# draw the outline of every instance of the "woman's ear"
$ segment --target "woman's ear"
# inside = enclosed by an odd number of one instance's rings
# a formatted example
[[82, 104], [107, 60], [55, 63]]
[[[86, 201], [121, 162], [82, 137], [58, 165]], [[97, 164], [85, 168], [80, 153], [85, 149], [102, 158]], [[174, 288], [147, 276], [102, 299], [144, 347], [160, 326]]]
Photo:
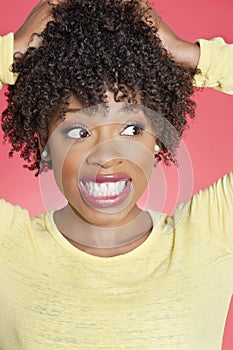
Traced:
[[51, 158], [49, 148], [45, 141], [44, 140], [39, 134], [38, 137], [38, 142], [41, 158], [42, 160], [47, 161], [51, 161]]

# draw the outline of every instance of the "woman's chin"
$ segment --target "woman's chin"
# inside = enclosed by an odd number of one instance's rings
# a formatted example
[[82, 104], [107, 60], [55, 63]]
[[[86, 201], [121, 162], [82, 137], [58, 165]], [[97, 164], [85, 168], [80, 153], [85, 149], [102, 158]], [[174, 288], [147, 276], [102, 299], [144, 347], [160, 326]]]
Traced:
[[133, 217], [137, 216], [138, 213], [142, 210], [138, 208], [136, 204], [133, 206], [128, 206], [121, 209], [113, 210], [110, 211], [109, 208], [103, 208], [106, 210], [100, 210], [93, 207], [85, 208], [85, 210], [75, 209], [72, 205], [71, 207], [73, 212], [82, 220], [91, 225], [102, 227], [117, 227], [123, 224], [129, 223]]

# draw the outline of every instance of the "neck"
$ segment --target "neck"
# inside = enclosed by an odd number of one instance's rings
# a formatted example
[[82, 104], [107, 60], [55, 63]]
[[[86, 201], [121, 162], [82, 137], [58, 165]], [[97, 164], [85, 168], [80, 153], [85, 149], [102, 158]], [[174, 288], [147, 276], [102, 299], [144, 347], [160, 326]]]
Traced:
[[85, 252], [93, 255], [109, 257], [124, 254], [132, 250], [144, 242], [149, 235], [153, 227], [153, 223], [150, 214], [138, 208], [136, 208], [122, 221], [107, 227], [108, 226], [98, 226], [86, 221], [74, 212], [71, 207], [68, 206], [54, 213], [54, 220], [58, 229], [69, 242], [79, 249]]

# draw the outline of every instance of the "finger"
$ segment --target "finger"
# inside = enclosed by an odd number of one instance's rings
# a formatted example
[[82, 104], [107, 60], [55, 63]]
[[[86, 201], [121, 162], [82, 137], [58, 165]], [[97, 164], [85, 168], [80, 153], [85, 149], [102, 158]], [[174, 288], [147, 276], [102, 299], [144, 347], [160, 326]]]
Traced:
[[31, 38], [31, 41], [30, 41], [28, 46], [31, 47], [37, 48], [41, 46], [42, 44], [42, 38], [39, 34], [35, 33], [34, 33]]
[[57, 0], [48, 0], [47, 2], [49, 6], [54, 6], [58, 5], [61, 1]]

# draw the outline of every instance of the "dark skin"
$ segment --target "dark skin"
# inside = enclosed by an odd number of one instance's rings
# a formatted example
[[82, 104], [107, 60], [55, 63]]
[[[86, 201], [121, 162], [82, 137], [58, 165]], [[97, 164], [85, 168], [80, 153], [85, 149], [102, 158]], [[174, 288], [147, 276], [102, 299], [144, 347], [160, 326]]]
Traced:
[[[153, 226], [152, 220], [146, 211], [141, 210], [136, 204], [147, 186], [153, 168], [155, 151], [154, 147], [156, 139], [149, 122], [143, 112], [139, 113], [129, 113], [126, 117], [124, 112], [119, 111], [123, 108], [123, 103], [114, 103], [113, 93], [109, 90], [107, 93], [111, 111], [107, 118], [103, 118], [102, 114], [94, 115], [91, 118], [81, 113], [75, 114], [69, 111], [65, 116], [65, 122], [60, 119], [51, 122], [49, 130], [49, 141], [46, 147], [48, 153], [46, 160], [53, 160], [53, 170], [58, 186], [68, 201], [68, 205], [54, 213], [54, 220], [59, 231], [76, 247], [90, 254], [105, 257], [110, 257], [126, 253], [140, 245], [148, 236]], [[124, 174], [130, 177], [133, 185], [132, 196], [121, 204], [117, 204], [110, 208], [100, 208], [87, 204], [77, 189], [77, 177], [81, 179], [88, 174], [95, 174], [109, 176], [116, 174]], [[69, 102], [69, 110], [84, 109], [81, 103], [72, 95]], [[136, 137], [131, 137], [135, 130], [132, 125], [145, 122], [145, 127], [143, 131], [136, 127]], [[83, 137], [80, 131], [85, 125], [85, 129]], [[41, 151], [43, 146], [41, 142]]]
[[[155, 10], [151, 7], [147, 1], [143, 0], [141, 2], [143, 10], [145, 8], [145, 19], [148, 15], [158, 29], [158, 34], [168, 52], [173, 56], [175, 60], [193, 68], [197, 66], [200, 54], [199, 46], [193, 43], [184, 40], [180, 38], [164, 23]], [[51, 3], [45, 0], [41, 0], [31, 12], [23, 24], [15, 34], [14, 52], [25, 53], [28, 47], [37, 47], [40, 43], [39, 36], [32, 35], [36, 33], [39, 35], [43, 30], [48, 22], [52, 20], [52, 16], [51, 12], [52, 6], [58, 4], [59, 0], [53, 0], [51, 6]], [[87, 253], [103, 257], [110, 257], [124, 254], [134, 249], [143, 243], [149, 235], [151, 231], [150, 222], [148, 222], [148, 231], [142, 236], [136, 240], [122, 246], [104, 249], [86, 246], [78, 243], [71, 239], [66, 237], [70, 243], [79, 249]], [[55, 217], [55, 222], [59, 225], [59, 216], [58, 213]], [[43, 147], [41, 147], [41, 152], [43, 151]]]
[[52, 20], [52, 16], [51, 11], [53, 4], [55, 5], [60, 2], [57, 0], [48, 1], [44, 0], [41, 0], [32, 10], [22, 25], [17, 31], [14, 35], [14, 52], [25, 53], [30, 46], [35, 47], [39, 44], [37, 37], [32, 35], [36, 33], [39, 34], [43, 31], [46, 26], [48, 22]]

